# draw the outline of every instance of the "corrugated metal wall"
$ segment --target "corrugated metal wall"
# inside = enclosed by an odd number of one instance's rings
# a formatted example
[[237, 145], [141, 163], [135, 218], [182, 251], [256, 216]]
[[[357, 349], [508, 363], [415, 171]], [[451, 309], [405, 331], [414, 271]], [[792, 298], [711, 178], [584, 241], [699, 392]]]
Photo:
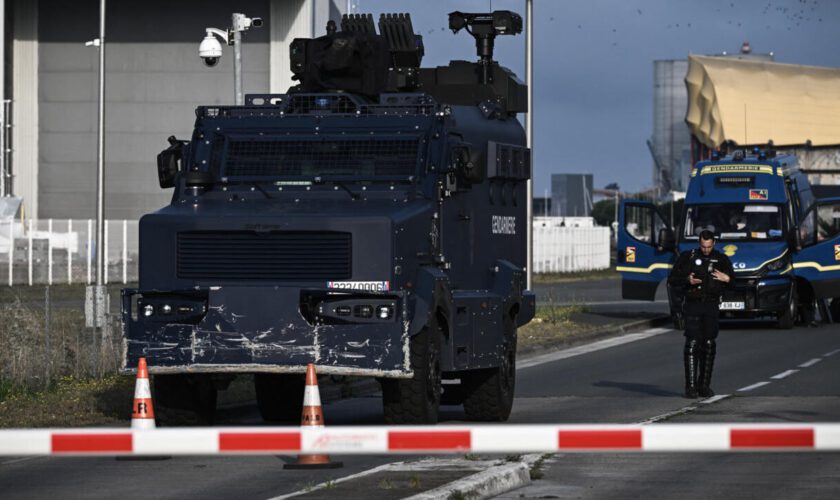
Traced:
[[[243, 0], [233, 3], [220, 0], [182, 1], [147, 0], [140, 2], [108, 2], [106, 41], [106, 214], [108, 218], [134, 219], [167, 203], [172, 194], [157, 187], [155, 154], [167, 146], [166, 136], [189, 138], [195, 117], [193, 109], [200, 104], [230, 104], [233, 99], [232, 49], [228, 46], [218, 66], [207, 69], [198, 56], [198, 45], [207, 26], [227, 28], [233, 11], [270, 19], [270, 0]], [[39, 0], [38, 5], [38, 79], [40, 86], [38, 102], [39, 138], [38, 202], [40, 218], [86, 218], [95, 214], [97, 84], [97, 49], [83, 45], [98, 36], [98, 2], [94, 0], [77, 1]], [[252, 30], [244, 36], [244, 92], [266, 92], [269, 88], [269, 29]]]

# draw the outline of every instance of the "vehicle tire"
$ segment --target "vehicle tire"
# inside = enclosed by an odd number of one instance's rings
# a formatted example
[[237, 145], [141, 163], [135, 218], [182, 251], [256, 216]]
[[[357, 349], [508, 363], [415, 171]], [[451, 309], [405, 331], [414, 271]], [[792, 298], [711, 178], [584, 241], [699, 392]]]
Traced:
[[441, 384], [441, 365], [440, 361], [442, 336], [436, 325], [427, 326], [410, 340], [410, 362], [414, 377], [407, 379], [381, 379], [383, 398], [384, 419], [387, 424], [437, 424], [442, 389]]
[[259, 411], [263, 419], [268, 422], [277, 422], [299, 424], [301, 419], [305, 386], [305, 377], [301, 375], [277, 374], [254, 374], [254, 385]]
[[218, 392], [211, 377], [206, 375], [193, 375], [178, 374], [174, 375], [153, 375], [153, 402], [157, 423], [163, 426], [192, 425], [210, 425], [214, 423]]
[[777, 323], [778, 329], [792, 329], [796, 318], [798, 309], [796, 289], [793, 287], [788, 306], [783, 310], [779, 312]]
[[840, 323], [840, 297], [836, 297], [831, 299], [830, 306], [830, 311], [832, 318], [833, 323]]
[[466, 395], [463, 405], [468, 420], [479, 421], [506, 421], [510, 415], [514, 397], [515, 387], [517, 334], [513, 318], [507, 317], [505, 321], [505, 342], [504, 353], [498, 367], [490, 369], [472, 371], [463, 378], [466, 386]]

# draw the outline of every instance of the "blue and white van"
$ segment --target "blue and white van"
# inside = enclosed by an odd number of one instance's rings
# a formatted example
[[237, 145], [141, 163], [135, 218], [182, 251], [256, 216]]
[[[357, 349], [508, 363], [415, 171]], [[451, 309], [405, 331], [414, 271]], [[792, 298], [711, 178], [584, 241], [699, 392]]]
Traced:
[[[699, 162], [692, 170], [682, 215], [676, 229], [668, 226], [653, 203], [637, 200], [623, 200], [619, 212], [617, 255], [617, 269], [622, 275], [622, 294], [625, 299], [653, 300], [659, 283], [666, 280], [678, 253], [698, 247], [698, 234], [705, 229], [713, 231], [717, 237], [716, 249], [726, 254], [732, 261], [736, 277], [734, 284], [724, 294], [720, 307], [722, 318], [775, 318], [780, 328], [791, 328], [798, 317], [804, 320], [813, 319], [814, 305], [820, 305], [823, 318], [840, 322], [840, 197], [817, 197], [805, 174], [799, 170], [795, 156], [776, 156], [771, 152], [755, 151], [753, 157], [736, 150], [731, 156]], [[684, 290], [675, 286], [668, 289], [670, 308], [676, 324], [680, 326]]]

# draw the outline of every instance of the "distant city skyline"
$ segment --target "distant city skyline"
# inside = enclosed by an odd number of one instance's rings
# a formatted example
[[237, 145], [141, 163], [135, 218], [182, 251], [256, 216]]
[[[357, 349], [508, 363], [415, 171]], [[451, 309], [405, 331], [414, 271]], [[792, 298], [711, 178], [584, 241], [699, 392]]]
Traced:
[[[685, 58], [690, 54], [734, 53], [748, 40], [754, 52], [773, 52], [777, 63], [840, 67], [840, 32], [835, 28], [840, 19], [840, 2], [809, 0], [682, 0], [592, 0], [585, 2], [534, 0], [535, 78], [534, 195], [541, 196], [550, 186], [551, 173], [593, 173], [595, 189], [617, 181], [623, 191], [637, 191], [652, 185], [652, 161], [645, 141], [651, 137], [653, 125], [653, 60]], [[356, 12], [410, 12], [416, 32], [423, 35], [426, 51], [423, 66], [444, 65], [451, 59], [475, 59], [474, 41], [464, 34], [453, 35], [447, 28], [447, 13], [454, 10], [472, 12], [505, 9], [525, 15], [525, 0], [418, 1], [356, 0]], [[524, 79], [525, 35], [496, 38], [496, 59]]]

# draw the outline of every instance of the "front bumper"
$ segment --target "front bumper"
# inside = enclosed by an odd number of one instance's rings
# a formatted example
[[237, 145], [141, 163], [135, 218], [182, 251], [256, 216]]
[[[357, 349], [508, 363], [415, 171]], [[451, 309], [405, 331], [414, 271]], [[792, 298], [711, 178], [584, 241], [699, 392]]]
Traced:
[[[744, 310], [721, 310], [721, 316], [728, 318], [751, 318], [776, 314], [780, 311], [785, 310], [789, 305], [792, 283], [791, 279], [787, 277], [743, 277], [737, 276], [730, 288], [724, 291], [722, 298], [722, 302], [744, 302]], [[684, 298], [684, 291], [677, 287], [669, 287], [669, 298], [672, 315], [680, 315]]]
[[[235, 287], [231, 286], [179, 293], [143, 292], [133, 289], [122, 290], [122, 326], [125, 345], [124, 372], [134, 372], [140, 357], [146, 357], [150, 373], [304, 373], [308, 363], [314, 363], [319, 374], [329, 374], [405, 378], [411, 376], [408, 353], [408, 298], [404, 292], [353, 293], [324, 289], [303, 289], [296, 287]], [[356, 322], [338, 322], [312, 317], [311, 307], [306, 306], [312, 296], [336, 300], [361, 297], [376, 301], [393, 301], [394, 315], [386, 321], [372, 319]], [[171, 321], [161, 316], [145, 317], [138, 304], [162, 297], [173, 297], [173, 308], [180, 308], [177, 297], [184, 297], [183, 303], [205, 300], [199, 315]]]

